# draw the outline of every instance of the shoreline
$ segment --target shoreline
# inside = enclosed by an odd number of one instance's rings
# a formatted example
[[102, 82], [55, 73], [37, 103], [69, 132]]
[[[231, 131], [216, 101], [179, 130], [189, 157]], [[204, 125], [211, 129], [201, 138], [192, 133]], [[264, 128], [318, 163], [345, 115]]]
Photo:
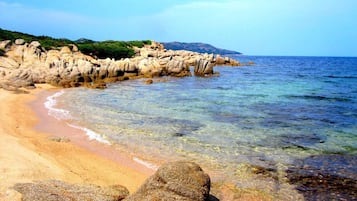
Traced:
[[39, 120], [34, 126], [34, 129], [40, 132], [49, 133], [54, 137], [56, 137], [59, 139], [68, 140], [75, 145], [80, 147], [99, 156], [107, 159], [146, 175], [150, 175], [153, 174], [155, 170], [149, 168], [135, 162], [134, 158], [119, 152], [111, 143], [102, 138], [98, 139], [98, 137], [93, 137], [87, 134], [89, 130], [80, 126], [73, 124], [67, 120], [63, 119], [58, 119], [53, 116], [48, 114], [48, 109], [44, 105], [47, 98], [60, 90], [65, 90], [63, 89], [58, 89], [56, 90], [48, 90], [40, 92], [37, 96], [37, 99], [28, 103], [29, 107], [32, 109]]
[[[38, 180], [44, 180], [55, 179], [73, 183], [89, 183], [104, 186], [119, 184], [125, 186], [132, 193], [138, 188], [153, 171], [137, 163], [128, 157], [121, 155], [107, 145], [97, 142], [88, 140], [88, 137], [80, 130], [68, 126], [64, 126], [64, 122], [56, 122], [57, 120], [47, 114], [42, 101], [45, 93], [52, 93], [55, 88], [49, 85], [44, 85], [40, 84], [33, 90], [25, 90], [29, 93], [23, 94], [18, 94], [0, 89], [0, 99], [2, 103], [0, 107], [1, 112], [0, 117], [1, 122], [0, 129], [0, 200], [21, 200], [21, 195], [11, 188], [15, 183], [32, 182]], [[74, 135], [69, 142], [52, 140], [53, 136], [61, 137], [58, 133], [63, 133], [67, 135]]]

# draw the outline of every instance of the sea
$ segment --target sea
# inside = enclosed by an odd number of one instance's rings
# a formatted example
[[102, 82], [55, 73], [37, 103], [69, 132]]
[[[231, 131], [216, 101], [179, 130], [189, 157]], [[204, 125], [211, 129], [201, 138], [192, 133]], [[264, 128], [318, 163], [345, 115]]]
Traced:
[[182, 160], [196, 161], [213, 174], [213, 181], [230, 183], [238, 189], [253, 189], [275, 195], [282, 200], [295, 200], [294, 193], [302, 195], [305, 200], [357, 200], [357, 58], [349, 57], [289, 57], [267, 56], [239, 56], [233, 57], [243, 63], [253, 61], [253, 65], [236, 67], [226, 66], [216, 66], [213, 71], [219, 72], [219, 76], [205, 77], [188, 77], [180, 78], [166, 77], [154, 78], [154, 84], [146, 85], [144, 79], [130, 80], [109, 84], [107, 88], [102, 90], [83, 88], [64, 89], [48, 97], [45, 103], [50, 115], [69, 122], [71, 126], [85, 131], [90, 139], [121, 148], [129, 152], [137, 162], [154, 169], [163, 161]]

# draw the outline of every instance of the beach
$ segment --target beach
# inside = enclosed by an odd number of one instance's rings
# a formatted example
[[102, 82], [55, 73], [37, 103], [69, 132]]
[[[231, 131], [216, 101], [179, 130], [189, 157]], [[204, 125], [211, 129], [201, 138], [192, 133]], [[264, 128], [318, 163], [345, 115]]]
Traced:
[[220, 67], [220, 77], [205, 78], [193, 77], [167, 79], [164, 83], [154, 79], [154, 84], [146, 85], [143, 79], [112, 83], [104, 91], [81, 87], [69, 89], [55, 88], [48, 85], [36, 85], [36, 89], [14, 92], [1, 90], [0, 159], [0, 200], [20, 200], [21, 195], [11, 188], [16, 184], [24, 182], [45, 181], [51, 179], [80, 184], [89, 183], [104, 186], [119, 184], [127, 187], [131, 194], [164, 162], [187, 160], [196, 162], [211, 177], [211, 194], [222, 200], [304, 200], [355, 199], [356, 151], [355, 130], [356, 92], [354, 88], [356, 75], [354, 58], [264, 57], [253, 57], [257, 64], [251, 68]]
[[[59, 140], [50, 132], [43, 132], [36, 128], [40, 120], [36, 113], [30, 108], [30, 103], [37, 99], [41, 92], [55, 90], [49, 85], [37, 85], [37, 88], [33, 90], [25, 90], [29, 93], [16, 93], [0, 89], [0, 100], [2, 104], [0, 106], [0, 173], [0, 200], [20, 200], [22, 195], [12, 189], [13, 185], [17, 183], [29, 182], [54, 179], [74, 183], [87, 183], [104, 186], [119, 184], [127, 187], [130, 193], [134, 192], [144, 181], [150, 174], [150, 170], [131, 161], [126, 161], [128, 158], [116, 156], [104, 145], [98, 146], [96, 142], [80, 139], [71, 141], [63, 140]], [[51, 128], [59, 132], [63, 129], [67, 130], [57, 123], [58, 127]], [[86, 136], [81, 134], [81, 130], [75, 129], [71, 132], [78, 132], [78, 136]], [[92, 146], [91, 150], [85, 149]], [[80, 141], [81, 143], [75, 144]]]

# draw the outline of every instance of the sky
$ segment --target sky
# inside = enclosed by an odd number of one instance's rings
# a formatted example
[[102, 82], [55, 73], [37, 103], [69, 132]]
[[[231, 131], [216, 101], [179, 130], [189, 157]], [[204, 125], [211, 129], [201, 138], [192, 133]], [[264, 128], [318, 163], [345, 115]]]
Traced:
[[211, 44], [217, 47], [238, 51], [248, 55], [312, 56], [357, 56], [357, 0], [149, 0], [63, 0], [59, 1], [49, 0], [0, 0], [0, 28], [37, 35], [44, 35], [75, 40], [81, 38], [86, 38], [94, 40], [144, 40], [148, 39], [163, 42], [179, 41], [184, 42], [202, 42]]

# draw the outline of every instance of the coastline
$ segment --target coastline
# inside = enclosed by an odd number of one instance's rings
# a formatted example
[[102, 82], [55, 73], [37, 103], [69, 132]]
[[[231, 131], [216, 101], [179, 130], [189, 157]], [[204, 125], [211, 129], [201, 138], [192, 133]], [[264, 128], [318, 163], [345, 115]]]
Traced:
[[[0, 129], [0, 200], [21, 200], [21, 195], [11, 188], [15, 183], [32, 182], [38, 180], [44, 180], [55, 179], [73, 183], [88, 183], [105, 186], [117, 184], [125, 186], [132, 193], [138, 188], [153, 171], [139, 164], [131, 159], [127, 156], [121, 155], [109, 146], [95, 141], [90, 141], [86, 135], [81, 130], [70, 127], [49, 116], [43, 105], [42, 101], [46, 93], [53, 93], [54, 86], [40, 84], [36, 89], [28, 91], [28, 94], [18, 94], [0, 89], [1, 112], [0, 117], [1, 122]], [[70, 138], [70, 142], [53, 140], [53, 136]]]
[[37, 95], [37, 99], [28, 103], [29, 107], [33, 110], [35, 114], [38, 118], [38, 122], [34, 125], [34, 129], [40, 132], [49, 133], [56, 139], [69, 140], [71, 143], [99, 156], [115, 162], [125, 166], [138, 172], [142, 173], [146, 175], [150, 175], [154, 173], [155, 169], [151, 169], [140, 164], [132, 157], [123, 153], [116, 149], [117, 147], [114, 146], [108, 141], [92, 131], [86, 128], [73, 124], [67, 120], [62, 119], [58, 119], [53, 116], [48, 114], [48, 108], [45, 107], [44, 104], [48, 99], [47, 98], [64, 89], [56, 89], [54, 90], [46, 90], [41, 92]]
[[[90, 140], [83, 130], [69, 126], [65, 120], [58, 120], [48, 114], [44, 104], [47, 98], [62, 89], [46, 84], [39, 84], [36, 89], [26, 90], [26, 93], [20, 94], [0, 89], [1, 112], [0, 117], [1, 122], [0, 129], [0, 200], [9, 201], [21, 200], [21, 194], [14, 190], [13, 186], [18, 183], [22, 183], [55, 179], [70, 183], [91, 184], [102, 186], [106, 186], [119, 184], [126, 187], [132, 195], [144, 182], [147, 178], [155, 172], [154, 167], [142, 160], [120, 150], [116, 150], [115, 147], [95, 140]], [[231, 183], [212, 183], [212, 193], [216, 195], [222, 200], [233, 200], [237, 197], [244, 200], [271, 200], [271, 196], [254, 191], [237, 190]]]

